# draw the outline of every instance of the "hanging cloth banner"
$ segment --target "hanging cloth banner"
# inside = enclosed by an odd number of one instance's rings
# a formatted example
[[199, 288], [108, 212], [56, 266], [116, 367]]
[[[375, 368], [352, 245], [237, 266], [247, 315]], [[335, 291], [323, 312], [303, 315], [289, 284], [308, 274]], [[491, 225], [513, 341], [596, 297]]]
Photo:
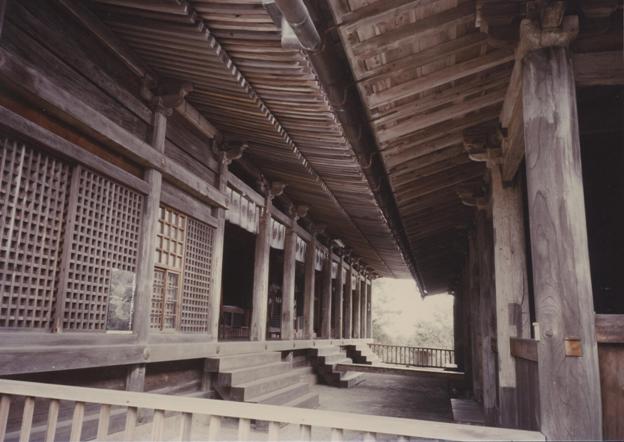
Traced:
[[295, 257], [297, 262], [298, 261], [303, 263], [305, 262], [305, 258], [307, 246], [307, 243], [302, 239], [298, 236], [297, 235], [296, 242], [296, 252]]
[[285, 237], [286, 227], [282, 224], [275, 220], [276, 219], [271, 218], [271, 224], [272, 222], [271, 231], [271, 242], [270, 247], [279, 250], [283, 250], [284, 248]]
[[315, 260], [315, 270], [318, 271], [322, 271], [324, 263], [327, 258], [328, 253], [327, 250], [318, 248], [316, 249]]
[[331, 275], [332, 279], [336, 279], [338, 270], [338, 263], [334, 261], [332, 261], [331, 270]]
[[226, 220], [252, 233], [257, 234], [259, 229], [259, 214], [261, 208], [252, 201], [236, 190], [228, 186], [227, 193], [229, 200], [228, 210], [226, 212]]

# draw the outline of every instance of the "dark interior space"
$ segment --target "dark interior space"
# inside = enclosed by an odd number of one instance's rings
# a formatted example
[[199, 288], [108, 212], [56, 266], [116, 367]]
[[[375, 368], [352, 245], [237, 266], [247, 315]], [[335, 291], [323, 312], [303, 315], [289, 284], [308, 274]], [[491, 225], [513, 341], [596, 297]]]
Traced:
[[269, 259], [269, 284], [268, 295], [267, 318], [267, 339], [279, 339], [281, 335], [281, 318], [282, 296], [283, 273], [284, 261], [283, 257], [285, 253], [281, 250], [271, 248]]
[[254, 269], [255, 235], [231, 223], [226, 223], [223, 262], [223, 288], [219, 332], [219, 338], [223, 340], [234, 339], [248, 339], [252, 305], [253, 275]]
[[624, 235], [621, 228], [624, 223], [624, 178], [621, 172], [624, 162], [624, 87], [596, 87], [578, 89], [578, 105], [584, 187], [592, 283], [596, 313], [609, 314], [624, 314], [624, 275], [620, 268], [620, 263], [624, 262]]

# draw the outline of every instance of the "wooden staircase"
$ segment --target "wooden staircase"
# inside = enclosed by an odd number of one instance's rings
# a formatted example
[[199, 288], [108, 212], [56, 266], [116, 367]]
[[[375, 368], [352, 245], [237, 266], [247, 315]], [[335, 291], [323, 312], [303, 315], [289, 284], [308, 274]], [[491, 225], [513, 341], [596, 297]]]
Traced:
[[325, 384], [342, 388], [350, 388], [361, 383], [365, 380], [365, 375], [361, 373], [349, 372], [340, 372], [334, 369], [338, 363], [352, 363], [353, 361], [347, 356], [346, 351], [338, 346], [327, 345], [315, 348], [311, 350], [312, 358], [317, 373], [319, 377]]
[[370, 365], [381, 362], [380, 358], [371, 350], [368, 344], [362, 343], [358, 343], [356, 344], [344, 346], [347, 352], [347, 356], [355, 363], [360, 364], [366, 364]]
[[208, 359], [207, 369], [215, 374], [213, 386], [222, 399], [236, 401], [306, 408], [316, 408], [319, 404], [319, 398], [317, 393], [312, 392], [310, 386], [315, 377], [312, 367], [300, 366], [294, 366], [290, 360], [283, 361], [280, 352], [265, 352], [217, 357]]

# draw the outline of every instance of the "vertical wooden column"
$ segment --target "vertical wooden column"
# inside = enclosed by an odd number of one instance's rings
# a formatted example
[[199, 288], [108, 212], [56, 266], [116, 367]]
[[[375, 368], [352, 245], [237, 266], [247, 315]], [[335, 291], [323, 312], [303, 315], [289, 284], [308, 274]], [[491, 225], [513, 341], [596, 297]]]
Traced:
[[322, 308], [321, 312], [322, 316], [321, 321], [321, 337], [327, 339], [331, 337], [332, 311], [332, 261], [333, 248], [331, 242], [328, 251], [328, 257], [324, 264], [323, 275], [322, 300]]
[[494, 230], [494, 257], [496, 312], [496, 327], [498, 362], [499, 414], [499, 425], [506, 427], [517, 427], [517, 401], [516, 382], [515, 361], [510, 352], [510, 337], [530, 338], [529, 296], [526, 263], [522, 192], [517, 182], [504, 188], [499, 164], [490, 164], [491, 182], [492, 215]]
[[351, 339], [352, 335], [352, 313], [353, 285], [352, 281], [353, 277], [353, 264], [349, 262], [346, 274], [346, 280], [344, 292], [344, 300], [343, 337], [346, 339]]
[[454, 291], [453, 302], [453, 324], [454, 346], [454, 350], [455, 362], [458, 368], [463, 371], [464, 369], [464, 346], [465, 344], [464, 335], [462, 331], [462, 317], [463, 303], [461, 297], [461, 291], [456, 288]]
[[473, 394], [478, 401], [483, 401], [483, 379], [482, 375], [483, 370], [482, 333], [481, 321], [482, 321], [480, 292], [479, 285], [479, 271], [477, 251], [477, 242], [475, 233], [471, 232], [469, 239], [469, 250], [467, 262], [467, 291], [470, 301], [470, 321], [472, 325], [472, 347], [471, 347], [473, 366], [472, 376]]
[[343, 306], [344, 284], [343, 272], [344, 268], [344, 257], [342, 252], [339, 257], [335, 285], [336, 289], [333, 306], [333, 313], [332, 317], [334, 325], [333, 327], [334, 331], [334, 335], [331, 337], [338, 339], [342, 339], [343, 335]]
[[373, 339], [373, 333], [372, 320], [373, 322], [372, 313], [372, 307], [373, 303], [372, 298], [372, 292], [373, 280], [369, 279], [367, 283], [367, 334], [366, 338]]
[[[139, 342], [146, 342], [150, 328], [150, 320], [151, 300], [153, 291], [154, 261], [160, 205], [162, 181], [162, 176], [160, 172], [154, 169], [148, 169], [143, 177], [149, 186], [149, 194], [146, 196], [141, 224], [141, 233], [140, 246], [138, 255], [140, 258], [137, 265], [137, 291], [134, 304], [134, 314], [133, 329], [137, 336]], [[159, 152], [164, 153], [165, 145], [167, 121], [167, 113], [171, 112], [160, 106], [155, 106], [153, 114], [153, 124], [151, 140], [152, 147]]]
[[308, 209], [305, 205], [290, 209], [291, 223], [287, 228], [285, 237], [284, 252], [282, 296], [281, 336], [281, 340], [290, 340], [294, 339], [295, 300], [295, 282], [296, 260], [296, 249], [297, 237], [296, 230], [297, 220], [307, 214]]
[[[213, 235], [212, 275], [212, 279], [210, 299], [210, 309], [208, 315], [208, 330], [209, 340], [216, 341], [218, 337], [222, 290], [223, 262], [224, 241], [226, 218], [225, 208], [218, 208], [216, 212], [217, 222], [217, 227]], [[218, 187], [221, 192], [226, 193], [229, 176], [229, 165], [234, 160], [240, 158], [247, 147], [246, 144], [229, 144], [218, 145], [216, 141], [213, 144], [213, 150], [219, 160], [219, 164]]]
[[360, 337], [361, 309], [360, 304], [361, 306], [361, 276], [358, 270], [355, 274], [355, 284], [352, 303], [352, 319], [353, 325], [352, 338], [356, 339]]
[[540, 386], [541, 429], [548, 439], [573, 439], [596, 440], [602, 437], [601, 399], [589, 260], [578, 126], [575, 83], [568, 50], [559, 46], [532, 51], [525, 56], [522, 88], [526, 165], [534, 288], [537, 318], [539, 325], [538, 361]]
[[315, 290], [315, 274], [316, 252], [316, 245], [317, 241], [316, 236], [316, 231], [313, 227], [311, 234], [311, 239], [307, 246], [305, 258], [304, 292], [303, 331], [304, 339], [312, 339], [314, 336], [314, 312]]
[[265, 204], [260, 219], [259, 231], [256, 237], [255, 249], [252, 310], [250, 334], [250, 340], [255, 341], [262, 341], [266, 340], [268, 296], [269, 265], [271, 230], [271, 219], [272, 199], [282, 193], [284, 185], [280, 183], [274, 183], [270, 186], [266, 186]]
[[366, 338], [367, 322], [367, 317], [368, 295], [366, 282], [367, 280], [367, 273], [364, 273], [362, 280], [360, 283], [361, 289], [360, 318], [360, 338]]
[[478, 210], [477, 215], [477, 247], [479, 263], [478, 270], [479, 279], [480, 321], [481, 333], [483, 404], [486, 425], [495, 425], [497, 420], [496, 356], [493, 349], [496, 333], [495, 303], [494, 286], [493, 251], [493, 235], [491, 221], [486, 210]]
[[8, 0], [0, 0], [0, 37], [2, 36], [2, 32], [3, 30], [5, 17]]

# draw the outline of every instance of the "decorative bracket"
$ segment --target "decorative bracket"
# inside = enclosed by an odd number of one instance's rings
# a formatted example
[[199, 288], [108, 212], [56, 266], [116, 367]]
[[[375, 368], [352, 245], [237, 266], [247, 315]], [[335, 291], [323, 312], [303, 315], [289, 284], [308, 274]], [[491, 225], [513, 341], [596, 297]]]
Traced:
[[151, 76], [147, 75], [143, 77], [141, 88], [141, 96], [149, 103], [153, 110], [161, 112], [167, 116], [171, 116], [173, 109], [183, 104], [185, 98], [193, 89], [193, 83], [176, 80], [166, 80], [158, 82]]

